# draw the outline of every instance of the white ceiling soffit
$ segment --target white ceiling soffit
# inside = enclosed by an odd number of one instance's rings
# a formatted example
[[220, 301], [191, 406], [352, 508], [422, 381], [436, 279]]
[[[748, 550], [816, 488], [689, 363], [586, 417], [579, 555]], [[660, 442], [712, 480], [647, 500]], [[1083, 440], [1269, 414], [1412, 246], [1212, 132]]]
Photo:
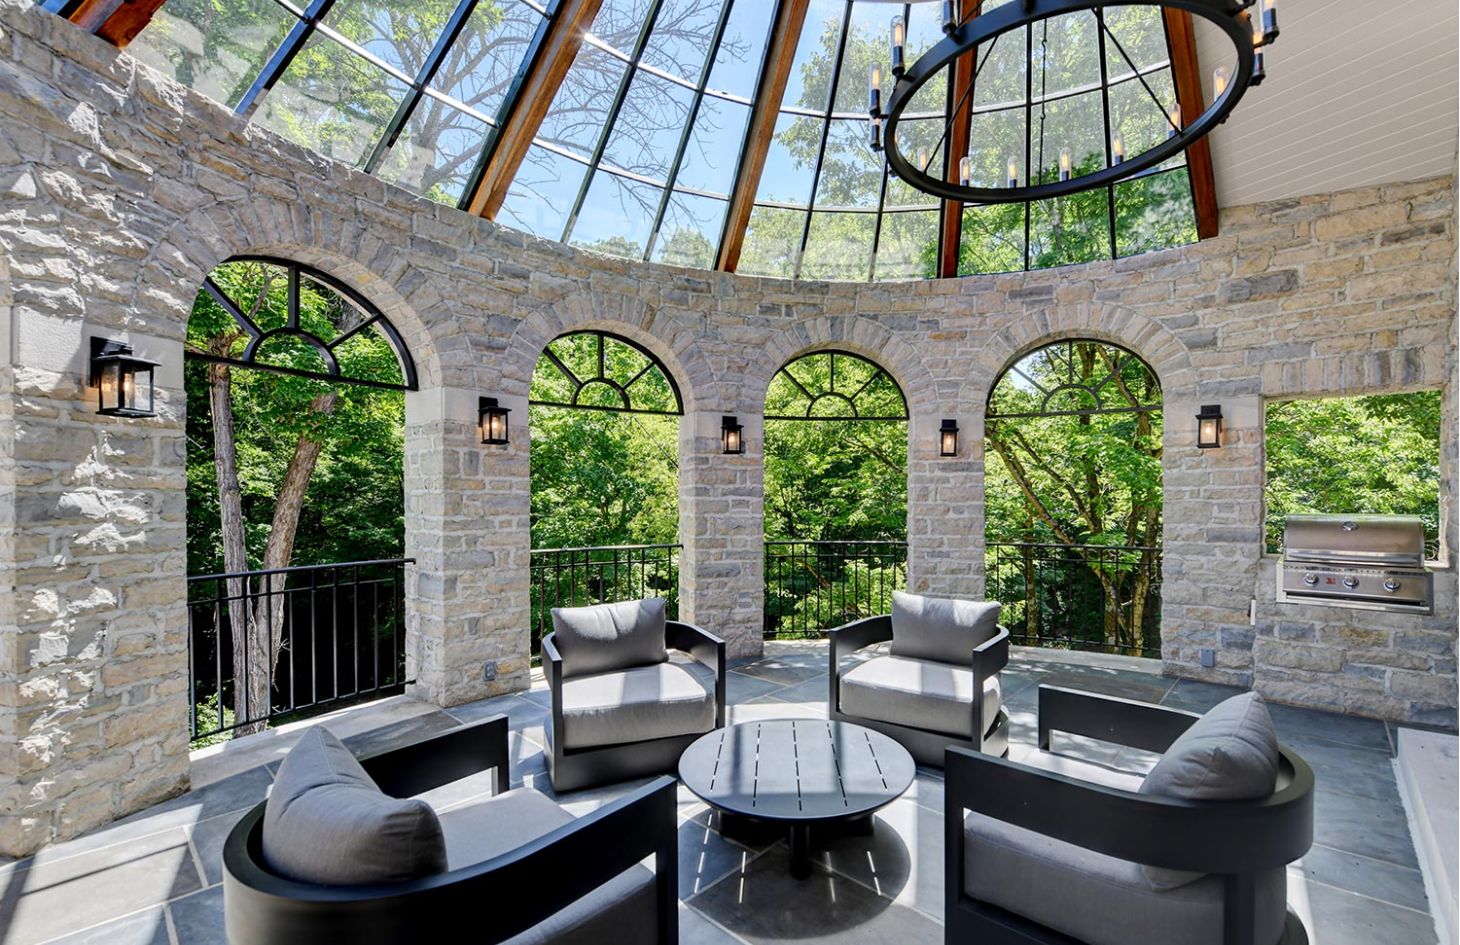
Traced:
[[[1211, 135], [1218, 204], [1232, 206], [1392, 182], [1418, 180], [1455, 172], [1460, 98], [1460, 4], [1453, 0], [1278, 0], [1280, 38], [1267, 54], [1267, 81], [1249, 91], [1230, 118]], [[1197, 17], [1198, 55], [1209, 101], [1212, 68], [1232, 59], [1231, 42]]]

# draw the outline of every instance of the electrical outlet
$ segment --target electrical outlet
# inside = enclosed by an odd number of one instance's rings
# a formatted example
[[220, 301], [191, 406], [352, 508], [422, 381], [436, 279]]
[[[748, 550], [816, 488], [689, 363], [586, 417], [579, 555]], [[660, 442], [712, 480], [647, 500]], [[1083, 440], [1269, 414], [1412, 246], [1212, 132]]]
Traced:
[[1214, 668], [1216, 665], [1216, 653], [1214, 649], [1210, 648], [1202, 648], [1199, 653], [1200, 661], [1200, 665], [1205, 668]]

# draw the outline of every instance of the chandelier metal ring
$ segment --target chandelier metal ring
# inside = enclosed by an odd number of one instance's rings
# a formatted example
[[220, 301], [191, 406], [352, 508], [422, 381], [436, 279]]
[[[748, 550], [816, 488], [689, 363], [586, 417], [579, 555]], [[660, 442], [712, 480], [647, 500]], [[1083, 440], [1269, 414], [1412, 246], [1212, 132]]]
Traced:
[[[1063, 180], [1004, 187], [974, 187], [929, 175], [902, 155], [898, 148], [897, 127], [905, 109], [922, 87], [958, 57], [971, 53], [976, 56], [978, 47], [999, 36], [1052, 17], [1083, 12], [1097, 14], [1110, 4], [1081, 0], [1016, 0], [974, 17], [956, 27], [898, 76], [885, 113], [885, 148], [888, 165], [899, 178], [919, 190], [949, 200], [975, 204], [994, 204], [1033, 201], [1070, 195], [1126, 180], [1175, 156], [1227, 119], [1253, 81], [1258, 45], [1254, 40], [1254, 28], [1247, 11], [1254, 6], [1253, 0], [1124, 0], [1116, 5], [1183, 9], [1219, 27], [1234, 42], [1237, 67], [1225, 89], [1197, 118], [1154, 147], [1093, 172]], [[944, 166], [956, 166], [959, 156], [950, 155]], [[1032, 180], [1036, 176], [1026, 169], [1025, 177]], [[943, 148], [948, 148], [946, 133]]]

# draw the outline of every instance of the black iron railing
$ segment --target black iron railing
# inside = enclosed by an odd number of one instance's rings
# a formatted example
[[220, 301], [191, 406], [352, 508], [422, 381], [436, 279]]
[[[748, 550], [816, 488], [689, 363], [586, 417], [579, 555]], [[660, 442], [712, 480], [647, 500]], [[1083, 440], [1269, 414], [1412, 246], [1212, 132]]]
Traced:
[[892, 592], [907, 587], [907, 543], [900, 541], [766, 541], [764, 569], [765, 578], [764, 633], [767, 639], [822, 637], [827, 630], [863, 617], [891, 612]]
[[666, 598], [668, 617], [678, 619], [678, 590], [679, 544], [645, 544], [532, 550], [530, 559], [531, 615], [530, 639], [532, 654], [539, 654], [541, 637], [552, 631], [551, 609], [555, 607], [579, 606], [655, 597]]
[[1012, 642], [1023, 645], [1099, 651], [1135, 656], [1160, 657], [1161, 550], [1157, 547], [1074, 545], [1026, 542], [990, 543], [986, 547], [986, 598], [1002, 602], [1001, 623], [1010, 629]]
[[188, 577], [192, 740], [206, 740], [226, 732], [257, 730], [273, 722], [302, 718], [351, 703], [400, 692], [406, 687], [404, 605], [405, 569], [414, 559], [389, 559]]

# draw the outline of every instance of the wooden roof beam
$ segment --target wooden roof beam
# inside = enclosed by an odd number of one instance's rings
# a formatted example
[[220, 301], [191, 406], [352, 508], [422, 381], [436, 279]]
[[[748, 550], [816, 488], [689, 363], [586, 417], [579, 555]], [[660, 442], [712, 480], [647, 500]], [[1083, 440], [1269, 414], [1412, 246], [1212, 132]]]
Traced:
[[759, 85], [752, 108], [750, 123], [730, 199], [716, 269], [734, 273], [738, 264], [754, 202], [780, 111], [796, 50], [809, 6], [809, 0], [781, 0], [773, 26]]
[[492, 220], [498, 213], [540, 127], [602, 4], [602, 0], [563, 0], [539, 50], [517, 90], [476, 188], [467, 205], [470, 211]]
[[[1192, 17], [1189, 11], [1163, 6], [1166, 29], [1171, 51], [1172, 70], [1182, 115], [1192, 120], [1206, 110]], [[1192, 187], [1198, 239], [1208, 239], [1218, 235], [1218, 208], [1209, 136], [1203, 136], [1186, 149]]]
[[[971, 88], [977, 64], [977, 48], [961, 56], [954, 64], [950, 106], [956, 110], [948, 134], [949, 138], [948, 157], [945, 163], [945, 179], [950, 183], [958, 184], [960, 159], [968, 153], [973, 101]], [[938, 277], [951, 278], [957, 276], [961, 249], [963, 202], [944, 200], [942, 208]], [[959, 23], [964, 23], [978, 14], [982, 0], [960, 0]]]
[[125, 48], [146, 26], [165, 0], [83, 0], [66, 16], [69, 21], [121, 48]]

